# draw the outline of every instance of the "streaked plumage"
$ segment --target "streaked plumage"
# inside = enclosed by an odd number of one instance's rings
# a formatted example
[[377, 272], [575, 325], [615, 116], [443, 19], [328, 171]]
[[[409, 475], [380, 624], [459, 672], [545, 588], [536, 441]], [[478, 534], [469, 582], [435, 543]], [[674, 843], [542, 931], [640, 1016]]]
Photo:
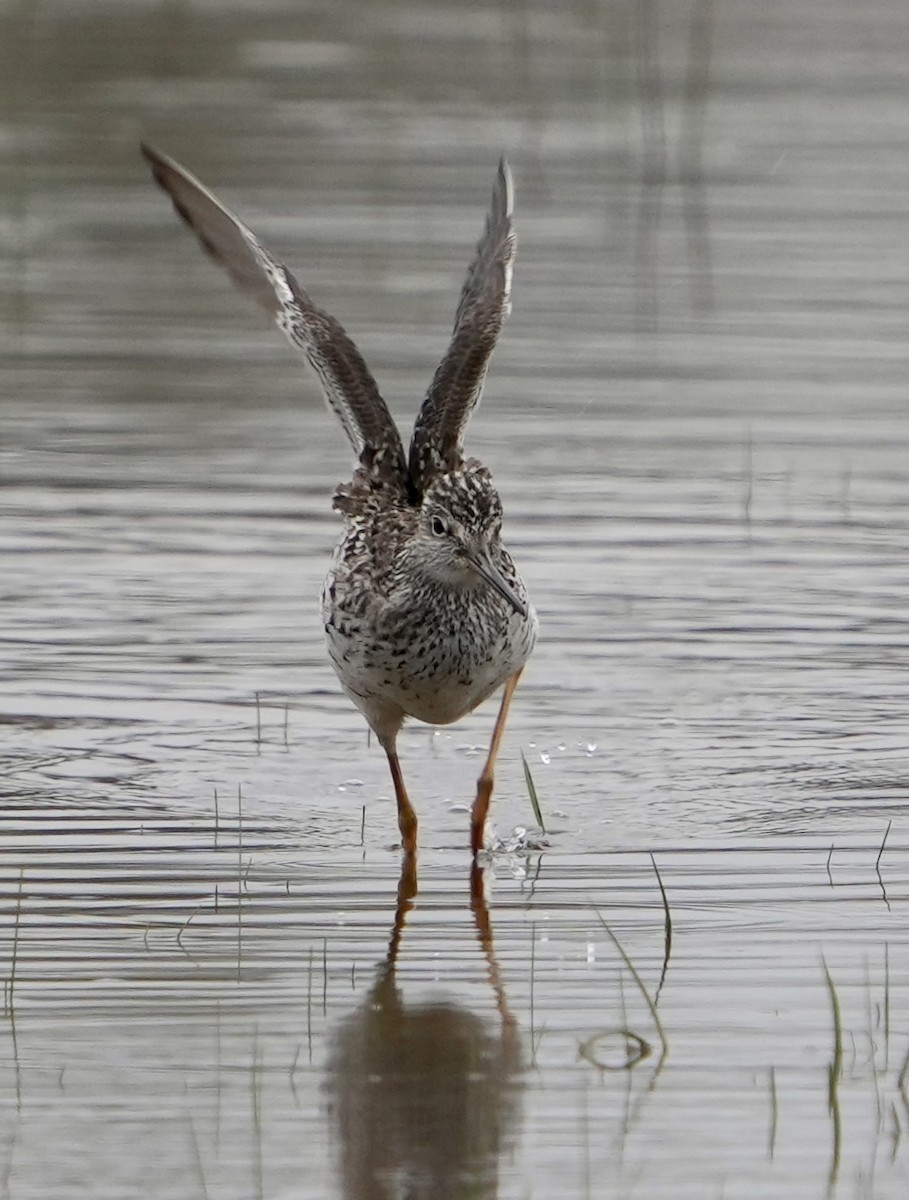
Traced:
[[401, 833], [408, 852], [416, 847], [416, 818], [405, 790], [395, 740], [406, 716], [439, 725], [456, 721], [504, 684], [505, 692], [473, 809], [471, 846], [480, 849], [498, 747], [514, 688], [537, 639], [537, 620], [515, 565], [501, 541], [502, 506], [487, 468], [462, 454], [466, 423], [480, 399], [488, 363], [509, 309], [514, 243], [510, 173], [504, 160], [499, 165], [487, 221], [459, 301], [451, 343], [421, 405], [407, 457], [398, 430], [357, 348], [334, 317], [317, 307], [290, 272], [205, 187], [171, 159], [145, 145], [142, 149], [157, 182], [170, 196], [178, 213], [239, 287], [253, 296], [315, 368], [328, 404], [344, 428], [359, 461], [352, 481], [337, 488], [333, 506], [345, 516], [345, 527], [323, 588], [322, 612], [329, 653], [344, 690], [363, 713], [387, 753], [395, 787]]

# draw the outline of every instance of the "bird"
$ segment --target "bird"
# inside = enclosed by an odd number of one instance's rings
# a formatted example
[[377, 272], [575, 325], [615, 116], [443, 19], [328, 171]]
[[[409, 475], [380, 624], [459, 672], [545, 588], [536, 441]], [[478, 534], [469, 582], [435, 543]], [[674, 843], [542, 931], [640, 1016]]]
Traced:
[[458, 301], [450, 343], [420, 404], [406, 455], [400, 432], [359, 350], [337, 319], [317, 305], [284, 264], [210, 190], [172, 158], [143, 142], [140, 147], [154, 178], [207, 253], [227, 271], [235, 285], [257, 302], [313, 367], [328, 405], [343, 427], [357, 460], [351, 480], [337, 486], [332, 502], [345, 524], [322, 589], [321, 609], [328, 654], [344, 692], [364, 716], [387, 756], [395, 793], [400, 836], [405, 854], [417, 854], [417, 816], [407, 791], [397, 749], [397, 737], [407, 717], [438, 726], [456, 722], [501, 688], [502, 698], [471, 809], [470, 847], [474, 860], [483, 848], [496, 762], [513, 695], [538, 638], [539, 622], [520, 574], [502, 540], [503, 505], [488, 468], [463, 452], [466, 427], [482, 396], [489, 361], [508, 314], [515, 249], [512, 175], [504, 156], [498, 164], [487, 218]]

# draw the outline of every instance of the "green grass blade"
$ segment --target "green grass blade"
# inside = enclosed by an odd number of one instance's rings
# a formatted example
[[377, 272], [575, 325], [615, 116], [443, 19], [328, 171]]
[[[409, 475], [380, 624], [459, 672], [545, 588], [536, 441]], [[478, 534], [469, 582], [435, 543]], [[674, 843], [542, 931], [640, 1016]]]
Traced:
[[546, 831], [537, 793], [529, 766], [523, 751], [521, 751], [521, 756], [526, 784], [531, 804], [538, 827], [545, 833]]

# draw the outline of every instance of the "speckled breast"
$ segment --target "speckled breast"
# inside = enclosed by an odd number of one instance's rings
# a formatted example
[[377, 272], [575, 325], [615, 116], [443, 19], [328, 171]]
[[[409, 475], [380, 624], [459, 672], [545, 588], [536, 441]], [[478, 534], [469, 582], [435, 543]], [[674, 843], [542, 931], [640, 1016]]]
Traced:
[[431, 724], [449, 724], [471, 711], [524, 665], [531, 653], [537, 637], [538, 621], [533, 609], [523, 618], [494, 594], [483, 589], [456, 596], [447, 595], [437, 603], [423, 602], [412, 608], [387, 612], [382, 620], [372, 625], [367, 614], [346, 611], [342, 600], [325, 611], [325, 625], [329, 654], [342, 683], [358, 703], [373, 696], [385, 703], [396, 704], [407, 715]]

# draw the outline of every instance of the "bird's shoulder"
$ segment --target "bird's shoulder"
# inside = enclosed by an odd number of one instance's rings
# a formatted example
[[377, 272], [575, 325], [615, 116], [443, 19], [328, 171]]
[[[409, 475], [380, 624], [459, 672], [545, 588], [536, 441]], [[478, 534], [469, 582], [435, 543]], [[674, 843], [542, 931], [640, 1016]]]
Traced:
[[401, 553], [407, 542], [417, 531], [420, 518], [420, 508], [414, 505], [401, 481], [360, 466], [352, 480], [338, 485], [333, 496], [333, 507], [345, 517], [345, 531], [338, 549], [335, 574], [346, 590], [352, 587], [369, 592], [375, 601], [388, 596], [393, 589]]
[[370, 523], [381, 529], [390, 522], [403, 523], [416, 519], [418, 509], [413, 506], [408, 492], [406, 479], [397, 471], [384, 469], [382, 462], [358, 464], [351, 481], [338, 484], [331, 499], [333, 508], [344, 515], [348, 522]]

